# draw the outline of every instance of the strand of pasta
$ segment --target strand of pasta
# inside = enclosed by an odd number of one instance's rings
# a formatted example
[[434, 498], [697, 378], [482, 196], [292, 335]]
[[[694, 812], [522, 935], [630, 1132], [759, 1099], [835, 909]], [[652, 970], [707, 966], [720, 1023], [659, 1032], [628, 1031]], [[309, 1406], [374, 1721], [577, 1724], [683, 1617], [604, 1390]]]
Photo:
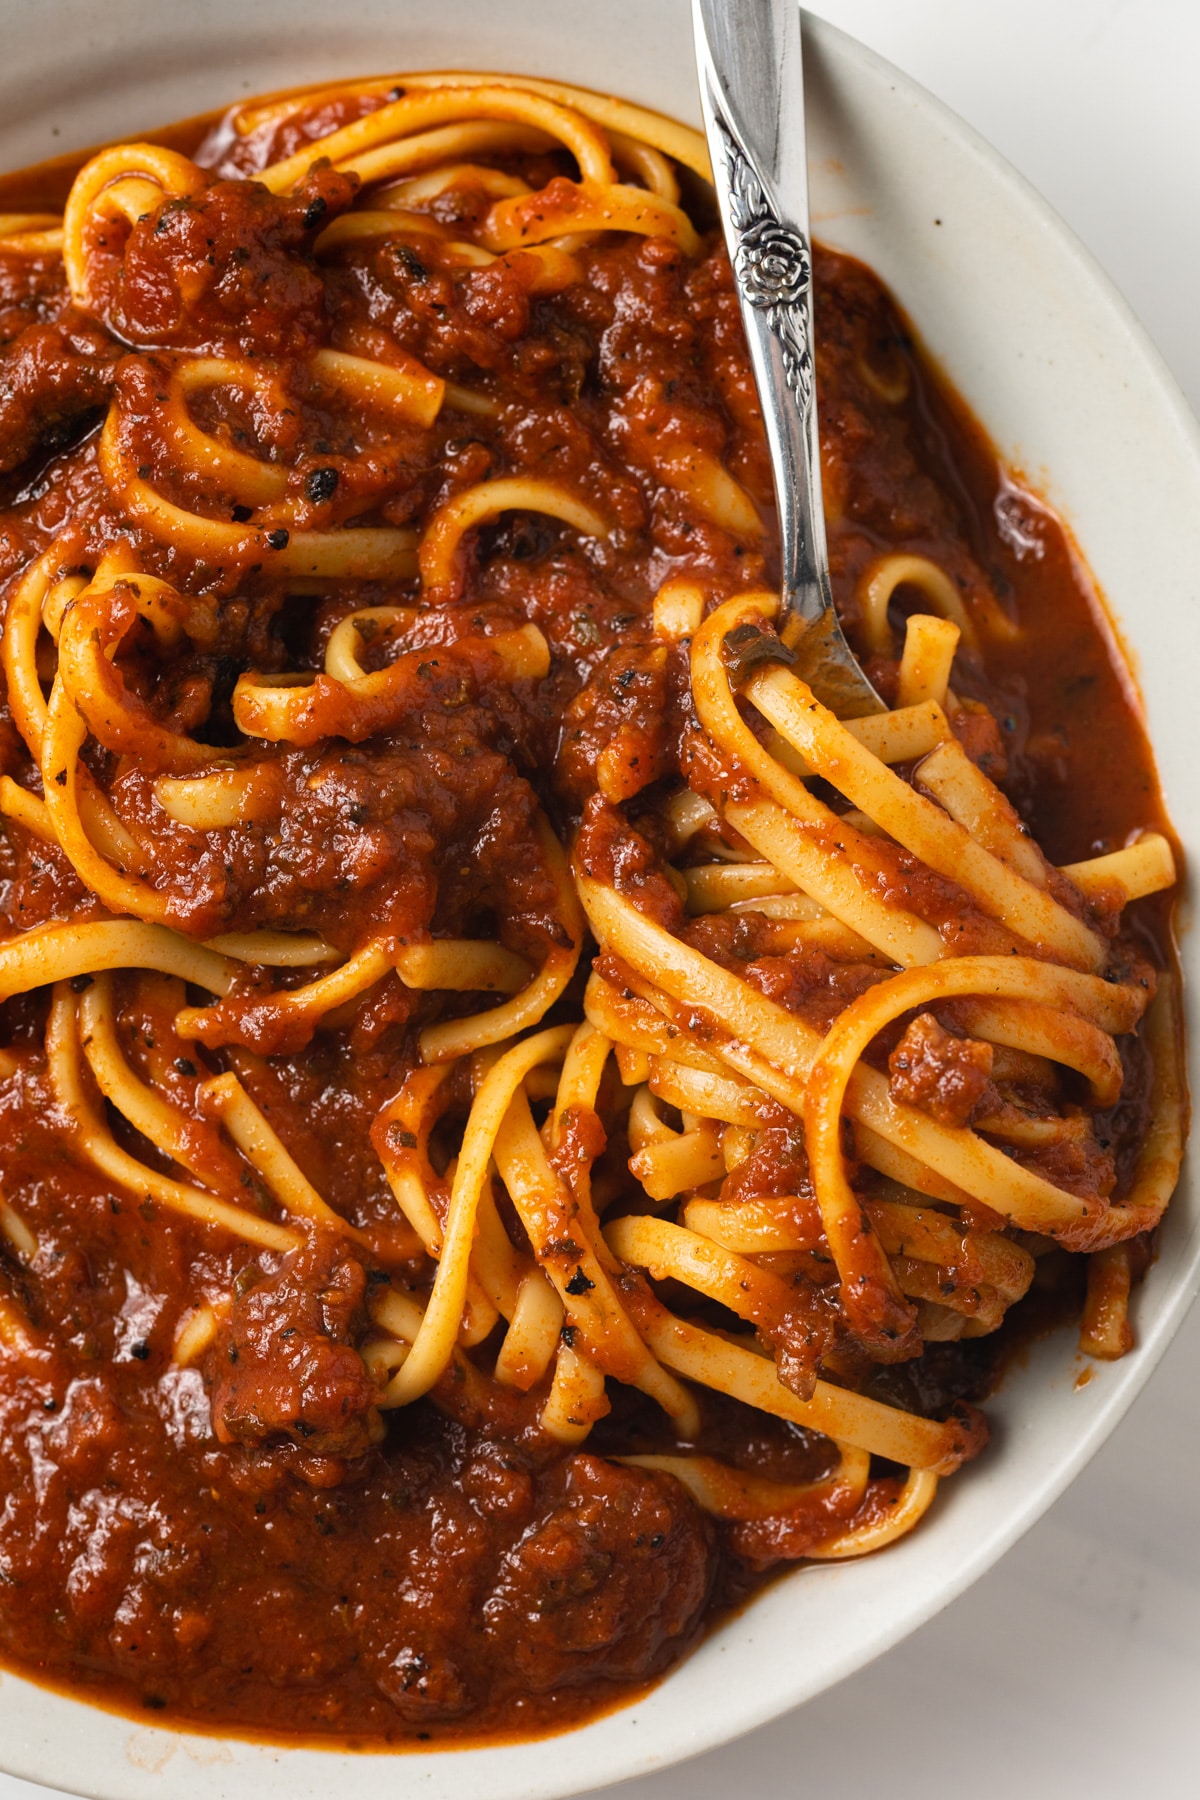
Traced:
[[[268, 1020], [301, 1037], [310, 1036], [326, 1013], [367, 991], [392, 970], [394, 954], [389, 940], [373, 937], [334, 971], [298, 988], [279, 990], [267, 996], [254, 996], [255, 1013], [263, 1024]], [[182, 1008], [174, 1021], [180, 1037], [194, 1038], [214, 1049], [228, 1040], [225, 1034], [235, 1025], [236, 1013], [219, 1001], [211, 1006]]]
[[405, 171], [404, 138], [442, 124], [492, 119], [534, 127], [564, 145], [575, 156], [584, 179], [611, 184], [614, 174], [605, 136], [581, 114], [526, 88], [506, 88], [497, 83], [482, 82], [467, 94], [448, 85], [407, 95], [320, 139], [261, 171], [257, 178], [275, 194], [292, 192], [316, 160], [327, 158], [337, 169], [358, 175], [365, 185]]
[[572, 1027], [551, 1027], [519, 1042], [495, 1061], [479, 1088], [463, 1135], [433, 1288], [415, 1340], [393, 1383], [398, 1401], [417, 1399], [435, 1384], [448, 1362], [458, 1333], [466, 1296], [471, 1251], [480, 1196], [498, 1132], [509, 1105], [526, 1074], [540, 1062], [560, 1056], [569, 1041]]
[[729, 1124], [756, 1128], [779, 1116], [780, 1110], [766, 1094], [728, 1073], [716, 1074], [656, 1056], [649, 1059], [645, 1080], [655, 1095], [680, 1109]]
[[686, 1190], [720, 1178], [724, 1171], [721, 1140], [717, 1132], [706, 1123], [677, 1133], [661, 1125], [652, 1140], [636, 1135], [635, 1115], [639, 1101], [636, 1096], [630, 1118], [630, 1140], [634, 1153], [629, 1160], [629, 1167], [650, 1199], [658, 1201], [667, 1200]]
[[641, 1333], [660, 1361], [688, 1379], [736, 1398], [748, 1405], [874, 1455], [939, 1474], [952, 1473], [970, 1451], [968, 1432], [960, 1421], [938, 1422], [883, 1404], [857, 1392], [819, 1380], [810, 1399], [802, 1400], [779, 1382], [771, 1362], [753, 1351], [683, 1320], [652, 1300], [647, 1305], [640, 1323]]
[[59, 842], [48, 811], [42, 800], [8, 776], [2, 776], [0, 780], [0, 814], [22, 826], [32, 836], [51, 847], [59, 848]]
[[530, 967], [525, 960], [494, 942], [454, 938], [408, 945], [397, 953], [395, 964], [398, 974], [408, 987], [422, 991], [487, 991], [514, 994], [525, 988], [531, 979]]
[[1180, 984], [1174, 972], [1164, 971], [1143, 1025], [1143, 1037], [1153, 1068], [1148, 1124], [1139, 1151], [1129, 1192], [1109, 1208], [1112, 1219], [1121, 1221], [1120, 1231], [1109, 1234], [1116, 1241], [1153, 1229], [1163, 1215], [1178, 1182], [1186, 1138], [1189, 1107], [1184, 1054], [1184, 1033]]
[[[948, 1216], [921, 1204], [918, 1195], [901, 1202], [867, 1197], [866, 1211], [888, 1254], [918, 1259], [941, 1271], [954, 1270], [956, 1282], [990, 1285], [1011, 1301], [1022, 1296], [1032, 1279], [1036, 1263], [1028, 1251], [1000, 1232], [975, 1232]], [[682, 1210], [685, 1226], [744, 1256], [808, 1251], [819, 1246], [822, 1234], [820, 1210], [815, 1199], [800, 1195], [772, 1196], [734, 1202], [692, 1198]]]
[[1129, 1316], [1132, 1275], [1129, 1243], [1120, 1243], [1099, 1251], [1088, 1258], [1086, 1297], [1080, 1325], [1079, 1348], [1084, 1353], [1106, 1361], [1122, 1358], [1134, 1347], [1134, 1335]]
[[[761, 538], [766, 528], [763, 517], [748, 491], [730, 472], [721, 460], [699, 446], [674, 444], [656, 432], [639, 440], [639, 452], [662, 485], [684, 496], [704, 517], [734, 538], [756, 540]], [[631, 222], [615, 212], [607, 222], [608, 228], [631, 229]]]
[[895, 1502], [881, 1517], [856, 1527], [853, 1523], [833, 1539], [821, 1542], [809, 1548], [805, 1553], [816, 1560], [842, 1560], [868, 1554], [885, 1547], [912, 1530], [928, 1510], [936, 1494], [938, 1482], [937, 1472], [923, 1469], [911, 1469]]
[[540, 1268], [534, 1266], [524, 1277], [517, 1291], [508, 1331], [497, 1355], [495, 1370], [497, 1380], [521, 1391], [528, 1391], [543, 1378], [562, 1348], [563, 1309], [557, 1293]]
[[561, 940], [551, 945], [536, 977], [510, 1000], [491, 1010], [462, 1019], [447, 1021], [427, 1027], [419, 1037], [420, 1054], [426, 1063], [448, 1061], [500, 1042], [538, 1023], [565, 990], [574, 973], [583, 946], [586, 924], [567, 860], [549, 822], [539, 813], [535, 828], [544, 863], [554, 884], [554, 914]]
[[[983, 912], [997, 918], [1027, 943], [1046, 946], [1072, 965], [1095, 970], [1104, 964], [1104, 942], [1076, 917], [973, 840], [960, 824], [900, 779], [811, 695], [808, 687], [779, 666], [750, 673], [742, 687], [758, 709], [803, 758], [807, 767], [827, 780], [921, 861], [966, 889]], [[826, 850], [844, 840], [836, 862], [851, 854], [856, 866], [872, 867], [876, 860], [865, 841], [825, 808], [819, 814], [805, 788], [762, 751], [737, 713], [721, 650], [730, 633], [773, 618], [779, 603], [774, 595], [752, 594], [725, 603], [710, 616], [692, 644], [692, 680], [697, 712], [716, 743], [745, 763], [776, 798], [799, 817], [824, 824], [834, 835], [826, 840]], [[753, 830], [763, 831], [761, 806], [727, 808], [731, 821], [754, 843]], [[934, 960], [924, 948], [897, 961]], [[844, 921], [875, 942], [861, 920], [849, 917]], [[784, 866], [794, 880], [795, 868]]]
[[908, 620], [901, 659], [897, 673], [897, 705], [903, 709], [924, 704], [946, 704], [950, 673], [960, 637], [958, 625], [924, 614], [915, 614]]
[[866, 1453], [851, 1446], [838, 1445], [838, 1460], [830, 1475], [804, 1483], [781, 1482], [736, 1469], [712, 1457], [650, 1454], [625, 1456], [615, 1459], [629, 1466], [652, 1469], [674, 1476], [708, 1514], [727, 1520], [758, 1520], [808, 1513], [827, 1531], [854, 1515], [867, 1493], [870, 1459]]
[[[843, 1264], [836, 1232], [839, 1219], [861, 1219], [861, 1203], [846, 1178], [841, 1145], [841, 1115], [851, 1078], [862, 1054], [881, 1029], [893, 1019], [931, 999], [986, 992], [1026, 999], [1035, 997], [1051, 1002], [1045, 1016], [1067, 1035], [1071, 1012], [1081, 1013], [1098, 1029], [1132, 1030], [1140, 1014], [1145, 995], [1112, 986], [1097, 978], [1023, 958], [965, 957], [944, 962], [929, 970], [908, 971], [869, 990], [842, 1011], [821, 1043], [808, 1072], [803, 1113], [807, 1145], [826, 1233], [845, 1286], [853, 1270]], [[1083, 1205], [1078, 1225], [1086, 1230], [1096, 1209]], [[1115, 1091], [1120, 1087], [1120, 1061], [1108, 1040], [1115, 1066]], [[1100, 1095], [1098, 1104], [1114, 1104], [1116, 1091]]]
[[36, 256], [61, 253], [63, 238], [60, 215], [49, 213], [28, 212], [0, 214], [0, 246], [5, 252]]
[[600, 1089], [614, 1045], [612, 1040], [585, 1019], [577, 1028], [564, 1057], [545, 1133], [547, 1144], [578, 1205], [581, 1222], [596, 1253], [611, 1273], [617, 1264], [607, 1257], [592, 1196], [592, 1167], [596, 1152], [595, 1140], [589, 1143], [586, 1136], [565, 1165], [561, 1160], [571, 1128], [587, 1120], [599, 1124]]
[[0, 1295], [0, 1348], [9, 1355], [31, 1362], [39, 1358], [39, 1354], [44, 1348], [44, 1339], [34, 1328], [24, 1309], [15, 1298]]
[[123, 1055], [118, 1038], [111, 971], [98, 972], [80, 998], [78, 1012], [80, 1044], [101, 1093], [150, 1143], [205, 1184], [229, 1195], [239, 1192], [244, 1168], [228, 1151], [208, 1121], [194, 1118], [163, 1098], [162, 1094], [136, 1076]]
[[423, 533], [418, 554], [421, 578], [425, 590], [438, 591], [452, 584], [459, 547], [466, 532], [511, 510], [536, 511], [559, 519], [585, 535], [604, 540], [611, 534], [608, 522], [598, 511], [556, 484], [527, 476], [505, 477], [473, 485], [444, 503], [430, 518]]
[[1134, 842], [1117, 851], [1064, 866], [1061, 871], [1087, 895], [1099, 894], [1116, 889], [1124, 903], [1151, 893], [1162, 891], [1173, 885], [1177, 877], [1174, 855], [1167, 839], [1157, 832], [1144, 832]]
[[197, 831], [214, 831], [259, 822], [278, 814], [282, 797], [275, 767], [266, 762], [242, 762], [187, 776], [159, 775], [154, 782], [154, 795], [159, 806], [177, 822]]
[[279, 370], [241, 358], [186, 356], [174, 361], [166, 372], [156, 420], [173, 465], [194, 475], [219, 480], [237, 499], [256, 508], [281, 501], [289, 483], [285, 466], [260, 459], [199, 428], [192, 419], [186, 403], [194, 394], [215, 387], [230, 387], [253, 393], [260, 403], [274, 402], [281, 411], [289, 402]]
[[323, 349], [316, 352], [310, 361], [310, 370], [319, 382], [348, 395], [363, 408], [381, 407], [390, 413], [428, 429], [436, 420], [446, 393], [446, 382], [426, 368], [414, 357], [396, 345], [393, 362], [385, 363], [333, 349]]
[[[66, 554], [62, 540], [58, 540], [25, 571], [10, 600], [4, 630], [0, 637], [0, 652], [13, 719], [35, 761], [40, 760], [48, 712], [37, 670], [37, 638], [44, 622], [55, 636], [52, 613], [58, 617], [89, 584], [83, 575], [69, 575], [53, 580]], [[139, 845], [115, 814], [110, 804], [85, 770], [80, 772], [78, 798], [80, 816], [90, 841], [102, 844], [109, 856], [141, 871], [146, 865]], [[5, 778], [3, 811], [48, 843], [59, 843], [50, 815], [37, 811], [42, 804]], [[120, 551], [109, 551], [102, 560], [102, 569], [114, 568], [125, 560]]]
[[702, 241], [684, 210], [677, 204], [646, 189], [611, 181], [595, 182], [586, 180], [565, 186], [555, 194], [556, 205], [545, 194], [519, 195], [495, 200], [481, 227], [484, 245], [497, 252], [537, 245], [565, 234], [598, 230], [614, 230], [674, 241], [689, 258], [697, 255]]
[[915, 775], [921, 787], [933, 795], [942, 808], [969, 832], [973, 839], [1036, 886], [1045, 887], [1049, 876], [1049, 864], [1006, 796], [978, 769], [955, 739], [947, 737], [923, 759]]
[[358, 1229], [329, 1206], [298, 1166], [259, 1107], [251, 1099], [234, 1074], [228, 1072], [203, 1082], [198, 1093], [250, 1164], [259, 1173], [284, 1209], [316, 1227], [330, 1228], [363, 1245], [370, 1243], [369, 1234]]
[[55, 985], [46, 1036], [47, 1064], [56, 1101], [68, 1118], [80, 1153], [103, 1175], [140, 1201], [158, 1204], [201, 1225], [222, 1229], [260, 1248], [283, 1252], [297, 1247], [299, 1239], [293, 1230], [255, 1215], [191, 1186], [158, 1173], [119, 1148], [84, 1086], [79, 1060], [79, 1039], [76, 997], [65, 982]]
[[186, 157], [161, 146], [133, 142], [103, 150], [82, 167], [73, 181], [63, 216], [63, 262], [73, 302], [85, 311], [90, 309], [92, 298], [87, 277], [87, 229], [94, 216], [105, 220], [123, 216], [132, 224], [148, 212], [154, 212], [166, 198], [195, 196], [211, 178]]
[[694, 1438], [700, 1425], [694, 1401], [680, 1385], [662, 1371], [630, 1320], [580, 1220], [578, 1204], [550, 1167], [523, 1091], [516, 1090], [497, 1129], [493, 1147], [497, 1166], [541, 1266], [555, 1287], [567, 1318], [591, 1361], [605, 1373], [647, 1392], [671, 1416], [683, 1438]]
[[817, 1376], [813, 1345], [805, 1343], [803, 1322], [795, 1319], [797, 1294], [781, 1276], [683, 1226], [649, 1216], [625, 1216], [607, 1227], [604, 1235], [611, 1249], [625, 1262], [647, 1269], [656, 1281], [674, 1279], [723, 1306], [757, 1328], [766, 1341], [791, 1351], [793, 1372], [786, 1385], [806, 1399], [815, 1391]]
[[343, 680], [323, 672], [313, 677], [298, 675], [265, 675], [253, 669], [240, 675], [233, 693], [234, 721], [244, 736], [307, 747], [329, 737], [343, 737], [355, 743], [393, 726], [412, 706], [416, 684], [435, 677], [440, 667], [459, 670], [481, 680], [497, 677], [538, 680], [548, 672], [550, 652], [539, 628], [529, 624], [491, 637], [471, 635], [441, 650], [406, 650], [380, 670]]
[[[417, 174], [401, 178], [373, 196], [373, 205], [383, 210], [418, 208], [437, 199], [447, 191], [464, 185], [479, 189], [492, 199], [530, 193], [534, 190], [521, 176], [461, 158], [441, 161]], [[549, 148], [552, 141], [532, 132], [523, 139], [519, 129], [482, 121], [476, 129], [483, 135], [476, 149], [524, 147], [530, 143], [535, 150]], [[451, 126], [450, 131], [458, 132], [463, 128]]]
[[415, 534], [404, 529], [364, 526], [328, 532], [230, 524], [201, 515], [166, 499], [144, 478], [122, 440], [120, 412], [114, 404], [107, 416], [98, 442], [98, 462], [109, 492], [125, 514], [159, 541], [200, 560], [268, 567], [274, 574], [371, 580], [404, 580], [416, 572]]
[[[335, 251], [373, 245], [383, 240], [413, 246], [419, 254], [422, 246], [436, 245], [436, 253], [441, 266], [452, 269], [490, 268], [500, 260], [498, 253], [465, 239], [451, 237], [429, 214], [401, 209], [396, 197], [396, 188], [381, 196], [379, 207], [358, 209], [342, 214], [323, 231], [315, 247], [317, 254], [327, 256]], [[574, 259], [557, 247], [549, 247], [549, 267], [555, 270], [579, 269]], [[551, 286], [557, 291], [558, 284], [552, 281]]]
[[[370, 196], [371, 206], [386, 209], [405, 204], [400, 193], [412, 171], [424, 172], [445, 165], [446, 161], [483, 154], [514, 155], [543, 154], [556, 148], [556, 141], [550, 134], [537, 128], [506, 121], [465, 118], [456, 123], [417, 130], [397, 140], [391, 149], [386, 187], [374, 186]], [[323, 235], [316, 243], [319, 251]]]
[[595, 1422], [609, 1411], [604, 1374], [597, 1364], [568, 1342], [559, 1341], [551, 1388], [540, 1417], [541, 1427], [559, 1442], [570, 1445], [584, 1442]]
[[[8, 603], [3, 632], [0, 636], [0, 661], [3, 667], [9, 708], [14, 722], [33, 758], [38, 759], [48, 710], [37, 671], [36, 656], [37, 637], [41, 628], [43, 606], [62, 564], [62, 549], [57, 539], [44, 553], [29, 564], [14, 589]], [[85, 579], [76, 577], [78, 592], [86, 585]]]
[[238, 969], [233, 960], [159, 925], [131, 919], [75, 922], [49, 922], [0, 943], [0, 998], [114, 969], [135, 968], [157, 969], [217, 994], [228, 992]]
[[1081, 921], [975, 841], [963, 827], [879, 762], [814, 699], [806, 685], [789, 673], [778, 669], [750, 675], [744, 690], [757, 707], [814, 768], [928, 866], [967, 889], [982, 911], [999, 919], [1028, 944], [1043, 945], [1072, 966], [1094, 970], [1102, 966], [1107, 953], [1102, 939]]
[[416, 90], [435, 87], [517, 86], [573, 108], [608, 131], [649, 146], [692, 171], [706, 181], [711, 181], [711, 167], [703, 134], [655, 112], [629, 102], [564, 83], [523, 76], [511, 77], [453, 71], [434, 74], [422, 72], [399, 77], [405, 85]]
[[[135, 753], [165, 770], [194, 769], [213, 761], [213, 749], [159, 722], [145, 703], [131, 693], [113, 660], [124, 639], [139, 619], [146, 621], [165, 645], [173, 649], [181, 639], [190, 602], [168, 583], [140, 573], [97, 577], [74, 599], [63, 615], [59, 635], [55, 689], [63, 691], [97, 741], [115, 753]], [[46, 730], [56, 707], [52, 692]]]
[[[406, 1077], [398, 1094], [380, 1110], [371, 1128], [371, 1141], [381, 1162], [398, 1206], [432, 1260], [442, 1255], [444, 1237], [442, 1220], [431, 1198], [436, 1190], [444, 1211], [451, 1170], [444, 1181], [438, 1177], [429, 1159], [429, 1137], [452, 1091], [446, 1079], [452, 1072], [452, 1064], [437, 1067], [412, 1069]], [[477, 1271], [473, 1258], [468, 1270], [462, 1337], [477, 1339], [485, 1335], [500, 1314], [511, 1320], [513, 1296], [504, 1277], [514, 1272], [501, 1268], [498, 1281], [486, 1278], [497, 1273], [495, 1263], [498, 1246], [491, 1227], [494, 1210], [486, 1180], [478, 1208], [481, 1236], [493, 1254]], [[510, 1282], [515, 1289], [520, 1276]]]
[[739, 627], [768, 620], [778, 606], [775, 595], [751, 592], [713, 612], [692, 641], [692, 692], [699, 718], [712, 739], [745, 766], [775, 801], [726, 802], [723, 811], [737, 830], [796, 886], [897, 963], [931, 962], [946, 952], [937, 931], [904, 907], [880, 898], [864, 883], [859, 870], [883, 873], [883, 865], [869, 840], [808, 792], [802, 781], [765, 753], [740, 717], [720, 654], [724, 638]]
[[[619, 139], [625, 139], [635, 146], [645, 146], [686, 166], [707, 181], [712, 177], [703, 134], [661, 115], [628, 102], [563, 83], [530, 77], [450, 71], [438, 73], [420, 72], [373, 78], [364, 82], [300, 89], [282, 98], [242, 109], [236, 119], [236, 129], [244, 134], [288, 119], [323, 99], [349, 95], [389, 96], [398, 88], [419, 91], [441, 88], [514, 87], [538, 94], [583, 113], [619, 140], [613, 145], [620, 155]], [[540, 133], [533, 148], [544, 148], [548, 140]]]
[[165, 926], [171, 915], [170, 893], [159, 892], [144, 879], [115, 866], [94, 846], [84, 826], [81, 809], [83, 791], [80, 758], [89, 730], [59, 672], [55, 678], [43, 740], [41, 772], [47, 810], [58, 842], [83, 883], [113, 913], [130, 913], [140, 920]]
[[[805, 1081], [819, 1041], [814, 1029], [774, 1004], [750, 985], [686, 945], [644, 915], [620, 894], [580, 872], [576, 881], [593, 930], [603, 948], [611, 948], [666, 997], [689, 1011], [702, 1007], [727, 1035], [713, 1034], [708, 1052], [801, 1116]], [[1015, 1162], [968, 1130], [940, 1125], [926, 1115], [891, 1100], [886, 1078], [868, 1067], [857, 1068], [850, 1084], [848, 1110], [854, 1119], [974, 1197], [1030, 1230], [1069, 1231], [1085, 1214], [1085, 1203]], [[689, 1033], [676, 1025], [676, 1037], [660, 1039], [653, 1047], [680, 1056]], [[695, 1046], [688, 1046], [688, 1060], [694, 1060]], [[604, 1028], [603, 1012], [594, 1020]], [[869, 1141], [862, 1152], [870, 1160]]]
[[920, 591], [925, 607], [957, 626], [965, 643], [972, 648], [978, 647], [975, 629], [958, 589], [939, 565], [924, 557], [891, 553], [877, 559], [862, 574], [856, 588], [856, 596], [862, 619], [862, 628], [868, 652], [875, 655], [891, 656], [893, 647], [888, 608], [893, 594], [899, 586], [915, 587]]
[[399, 1206], [422, 1241], [427, 1254], [436, 1259], [443, 1249], [443, 1225], [430, 1199], [430, 1190], [438, 1180], [427, 1155], [430, 1133], [451, 1093], [446, 1081], [454, 1066], [450, 1064], [410, 1070], [397, 1094], [380, 1111], [371, 1126], [371, 1140]]
[[[560, 1442], [582, 1443], [596, 1420], [609, 1410], [604, 1369], [576, 1342], [574, 1330], [562, 1331], [563, 1302], [540, 1266], [534, 1271], [543, 1288], [539, 1293], [527, 1277], [516, 1297], [526, 1296], [531, 1331], [518, 1329], [516, 1316], [497, 1359], [496, 1376], [527, 1387], [543, 1373], [553, 1355], [555, 1364], [551, 1387], [541, 1415], [541, 1427]], [[565, 1052], [544, 1134], [552, 1151], [562, 1154], [566, 1134], [585, 1112], [594, 1116], [601, 1079], [613, 1044], [585, 1022], [577, 1028]], [[606, 1273], [618, 1273], [620, 1264], [609, 1252], [599, 1230], [591, 1195], [591, 1163], [593, 1147], [580, 1144], [564, 1167], [556, 1161], [578, 1208], [573, 1227], [594, 1251]], [[492, 1204], [482, 1220], [504, 1235]], [[550, 1171], [539, 1164], [539, 1172], [548, 1180]], [[556, 1316], [559, 1329], [552, 1334], [551, 1323]]]

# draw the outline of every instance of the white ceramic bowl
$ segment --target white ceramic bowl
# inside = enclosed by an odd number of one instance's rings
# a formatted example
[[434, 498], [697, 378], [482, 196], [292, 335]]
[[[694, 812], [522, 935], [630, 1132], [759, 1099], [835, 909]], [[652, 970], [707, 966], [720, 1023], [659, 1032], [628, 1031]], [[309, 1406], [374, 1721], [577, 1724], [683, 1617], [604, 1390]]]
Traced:
[[[814, 206], [820, 236], [868, 261], [894, 289], [944, 368], [1003, 449], [1065, 517], [1100, 583], [1134, 658], [1172, 814], [1186, 848], [1200, 841], [1192, 688], [1200, 665], [1200, 432], [1151, 345], [1082, 248], [1025, 184], [962, 123], [894, 69], [829, 27], [813, 23], [807, 51]], [[995, 1442], [983, 1461], [943, 1487], [934, 1512], [914, 1536], [864, 1563], [799, 1569], [772, 1587], [644, 1700], [566, 1737], [497, 1748], [408, 1754], [401, 1760], [264, 1746], [137, 1724], [72, 1702], [7, 1675], [0, 1679], [0, 1765], [16, 1775], [104, 1800], [146, 1800], [183, 1789], [195, 1800], [322, 1800], [334, 1786], [342, 1800], [366, 1800], [399, 1789], [435, 1800], [547, 1800], [661, 1767], [742, 1733], [828, 1687], [912, 1631], [975, 1580], [1038, 1518], [1098, 1447], [1148, 1377], [1192, 1296], [1200, 1263], [1200, 1200], [1185, 1178], [1166, 1221], [1159, 1258], [1135, 1301], [1139, 1349], [1076, 1390], [1079, 1362], [1069, 1332], [1040, 1345], [989, 1406]], [[115, 135], [125, 135], [262, 90], [335, 76], [426, 67], [488, 67], [564, 77], [697, 120], [687, 0], [436, 0], [355, 0], [352, 8], [314, 0], [195, 0], [182, 7], [146, 0], [7, 0], [0, 88], [0, 166], [13, 167]]]

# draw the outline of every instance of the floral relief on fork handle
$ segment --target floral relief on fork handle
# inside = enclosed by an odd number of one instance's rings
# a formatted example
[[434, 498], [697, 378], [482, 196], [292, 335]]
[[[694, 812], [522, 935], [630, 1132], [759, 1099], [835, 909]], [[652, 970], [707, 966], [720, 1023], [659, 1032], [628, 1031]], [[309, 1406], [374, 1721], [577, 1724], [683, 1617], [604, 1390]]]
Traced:
[[723, 143], [729, 194], [729, 216], [737, 237], [733, 268], [739, 292], [756, 310], [762, 312], [781, 349], [785, 379], [806, 414], [812, 399], [814, 370], [807, 306], [812, 277], [811, 248], [802, 233], [779, 219], [754, 168], [724, 122], [718, 121]]

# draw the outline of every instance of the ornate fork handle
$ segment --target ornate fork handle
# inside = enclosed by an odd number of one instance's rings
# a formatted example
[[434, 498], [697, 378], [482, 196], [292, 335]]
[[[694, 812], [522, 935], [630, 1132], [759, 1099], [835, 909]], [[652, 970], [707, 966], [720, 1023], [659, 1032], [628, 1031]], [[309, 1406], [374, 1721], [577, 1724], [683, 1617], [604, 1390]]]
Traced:
[[814, 400], [814, 370], [810, 324], [812, 268], [810, 245], [802, 232], [781, 220], [769, 202], [763, 183], [723, 118], [717, 122], [724, 148], [725, 173], [729, 194], [728, 218], [736, 236], [733, 269], [740, 299], [763, 314], [768, 327], [778, 341], [788, 388], [794, 393], [805, 423]]
[[[716, 192], [762, 408], [775, 479], [782, 549], [783, 633], [796, 651], [798, 668], [822, 699], [845, 717], [881, 710], [881, 704], [847, 646], [833, 608], [821, 494], [813, 346], [812, 255], [808, 223], [799, 10], [794, 0], [694, 0], [698, 70]], [[786, 183], [786, 204], [780, 202], [779, 182]]]

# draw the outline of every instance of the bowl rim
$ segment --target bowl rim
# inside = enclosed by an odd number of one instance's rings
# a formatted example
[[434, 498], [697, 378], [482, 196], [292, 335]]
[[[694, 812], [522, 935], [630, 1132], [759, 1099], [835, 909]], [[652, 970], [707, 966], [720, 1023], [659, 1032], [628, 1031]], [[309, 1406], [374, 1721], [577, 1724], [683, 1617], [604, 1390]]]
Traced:
[[[136, 1800], [162, 1786], [163, 1770], [182, 1766], [204, 1796], [242, 1794], [252, 1783], [302, 1799], [324, 1790], [335, 1768], [350, 1800], [371, 1800], [382, 1761], [434, 1800], [455, 1800], [486, 1784], [492, 1800], [554, 1800], [677, 1764], [744, 1735], [862, 1668], [938, 1613], [989, 1569], [1041, 1517], [1096, 1453], [1148, 1380], [1200, 1288], [1200, 1220], [1174, 1248], [1137, 1350], [1106, 1372], [1104, 1397], [1052, 1467], [933, 1588], [865, 1622], [815, 1680], [726, 1684], [724, 1708], [672, 1726], [658, 1700], [684, 1676], [686, 1661], [644, 1696], [568, 1733], [524, 1741], [428, 1750], [348, 1751], [339, 1745], [286, 1745], [167, 1725], [151, 1725], [9, 1673], [0, 1673], [0, 1766], [19, 1778], [107, 1800]], [[1193, 478], [1200, 482], [1200, 425], [1156, 347], [1109, 276], [1034, 186], [952, 109], [872, 49], [829, 22], [805, 12], [806, 46], [818, 67], [827, 64], [891, 91], [924, 114], [1036, 230], [1055, 243], [1125, 349], [1125, 379], [1138, 381], [1161, 416], [1170, 420]], [[105, 1720], [130, 1739], [120, 1756], [126, 1778], [118, 1782], [93, 1741]], [[837, 1580], [840, 1569], [797, 1569], [774, 1585], [781, 1591], [799, 1580]], [[1107, 608], [1128, 663], [1136, 669], [1138, 631], [1127, 637], [1120, 619]], [[721, 1626], [693, 1657], [719, 1658], [729, 1626]], [[27, 1707], [45, 1718], [33, 1736], [24, 1728]], [[764, 1595], [737, 1617], [751, 1621]]]

